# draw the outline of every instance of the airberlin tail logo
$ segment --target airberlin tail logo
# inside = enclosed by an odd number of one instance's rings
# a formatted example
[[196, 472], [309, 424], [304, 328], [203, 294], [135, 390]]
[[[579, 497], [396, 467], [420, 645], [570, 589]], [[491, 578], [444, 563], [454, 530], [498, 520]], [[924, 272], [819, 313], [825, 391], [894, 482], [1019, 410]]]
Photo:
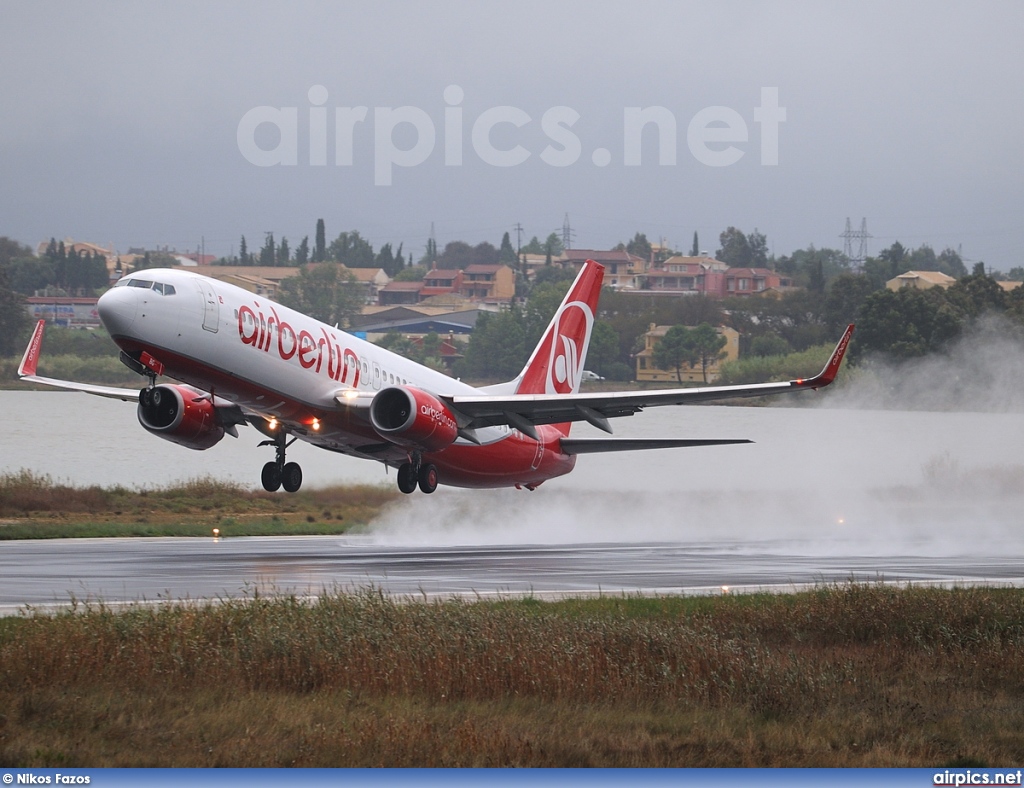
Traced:
[[584, 361], [586, 357], [594, 316], [588, 304], [580, 301], [566, 303], [557, 315], [553, 326], [547, 379], [545, 383], [545, 394], [568, 394], [578, 389]]

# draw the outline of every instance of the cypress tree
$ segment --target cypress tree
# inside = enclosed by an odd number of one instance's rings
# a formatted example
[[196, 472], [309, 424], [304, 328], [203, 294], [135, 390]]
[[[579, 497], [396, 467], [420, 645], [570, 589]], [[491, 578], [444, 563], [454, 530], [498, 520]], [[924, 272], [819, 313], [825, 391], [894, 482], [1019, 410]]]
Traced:
[[308, 236], [305, 236], [300, 244], [296, 249], [295, 260], [296, 265], [300, 267], [306, 264], [309, 259], [309, 249]]
[[322, 218], [317, 220], [315, 243], [313, 258], [313, 262], [323, 262], [326, 258], [326, 241], [324, 220]]

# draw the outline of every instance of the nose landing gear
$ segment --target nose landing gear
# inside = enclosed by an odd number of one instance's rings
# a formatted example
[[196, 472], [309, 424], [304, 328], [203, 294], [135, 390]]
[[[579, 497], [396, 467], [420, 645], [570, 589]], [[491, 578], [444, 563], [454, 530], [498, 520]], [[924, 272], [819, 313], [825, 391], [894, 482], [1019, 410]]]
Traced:
[[276, 449], [276, 459], [265, 464], [262, 469], [261, 480], [264, 489], [270, 492], [274, 492], [283, 487], [286, 492], [296, 492], [302, 485], [302, 469], [296, 462], [286, 462], [286, 448], [296, 441], [296, 437], [288, 441], [285, 429], [280, 429], [273, 439], [261, 442], [258, 446], [273, 445]]

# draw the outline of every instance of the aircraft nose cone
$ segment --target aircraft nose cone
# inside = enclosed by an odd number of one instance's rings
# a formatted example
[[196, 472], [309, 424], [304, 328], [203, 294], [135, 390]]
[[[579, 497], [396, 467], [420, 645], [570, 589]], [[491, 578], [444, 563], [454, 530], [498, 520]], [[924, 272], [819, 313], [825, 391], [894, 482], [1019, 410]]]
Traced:
[[138, 294], [133, 291], [137, 288], [125, 287], [117, 287], [109, 290], [99, 298], [97, 307], [101, 321], [112, 337], [125, 335], [129, 333], [136, 316], [138, 304]]

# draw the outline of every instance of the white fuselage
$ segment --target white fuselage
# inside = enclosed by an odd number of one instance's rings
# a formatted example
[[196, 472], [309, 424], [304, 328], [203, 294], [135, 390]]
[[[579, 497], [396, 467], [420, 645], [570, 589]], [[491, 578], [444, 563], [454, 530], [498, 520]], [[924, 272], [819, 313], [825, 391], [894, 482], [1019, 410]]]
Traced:
[[[116, 343], [129, 354], [148, 353], [162, 364], [166, 374], [269, 419], [277, 419], [299, 438], [324, 448], [395, 464], [407, 459], [408, 450], [385, 442], [367, 419], [367, 406], [378, 391], [389, 386], [409, 386], [440, 396], [484, 393], [473, 387], [244, 289], [183, 270], [149, 269], [127, 276], [99, 299], [100, 318]], [[468, 486], [498, 486], [535, 483], [570, 470], [574, 460], [562, 455], [557, 464], [567, 466], [556, 471], [544, 450], [554, 439], [544, 435], [539, 443], [506, 426], [477, 430], [482, 447], [461, 439], [430, 459], [443, 469], [444, 483]], [[483, 449], [497, 449], [502, 444], [502, 461]]]

